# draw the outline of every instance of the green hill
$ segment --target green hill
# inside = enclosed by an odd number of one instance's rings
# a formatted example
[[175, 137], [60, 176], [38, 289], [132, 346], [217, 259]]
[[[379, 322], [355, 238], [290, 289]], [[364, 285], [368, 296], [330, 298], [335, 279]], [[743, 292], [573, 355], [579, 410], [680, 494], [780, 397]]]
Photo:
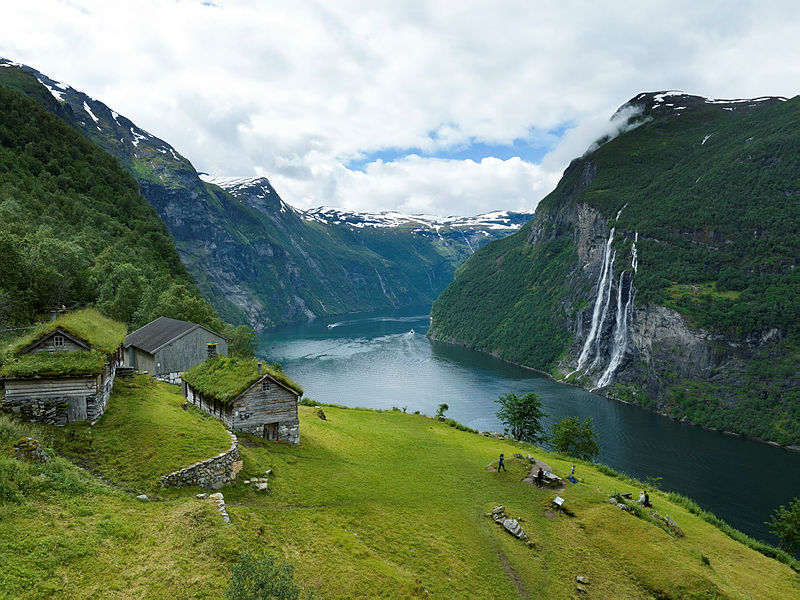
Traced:
[[[0, 418], [0, 588], [10, 598], [219, 598], [241, 550], [266, 550], [293, 562], [299, 582], [315, 589], [317, 598], [410, 598], [566, 598], [576, 596], [576, 576], [586, 577], [589, 597], [634, 599], [735, 598], [795, 598], [800, 591], [800, 580], [792, 568], [739, 543], [701, 518], [690, 502], [652, 491], [653, 510], [676, 521], [683, 536], [647, 516], [641, 519], [609, 503], [609, 496], [628, 491], [636, 495], [641, 484], [583, 462], [576, 466], [580, 482], [560, 491], [541, 489], [520, 480], [530, 471], [528, 460], [513, 458], [514, 452], [531, 453], [564, 476], [573, 462], [535, 448], [459, 431], [433, 419], [404, 413], [323, 407], [328, 420], [318, 419], [313, 408], [301, 407], [301, 445], [295, 447], [243, 436], [241, 450], [245, 465], [237, 484], [222, 489], [232, 523], [226, 525], [213, 506], [194, 497], [196, 489], [160, 489], [153, 486], [159, 473], [148, 466], [156, 463], [165, 471], [197, 459], [199, 437], [221, 435], [204, 450], [213, 456], [224, 443], [224, 430], [217, 420], [179, 408], [180, 399], [160, 384], [146, 384], [141, 377], [116, 389], [108, 410], [90, 435], [84, 426], [70, 431], [25, 427]], [[22, 462], [10, 456], [10, 445], [26, 434], [46, 440], [59, 451], [74, 452], [92, 469], [131, 490], [129, 495], [96, 480], [60, 457], [44, 465]], [[485, 515], [497, 504], [519, 521], [533, 544], [515, 539]], [[242, 480], [262, 476], [271, 468], [269, 492], [259, 492]], [[507, 457], [508, 472], [498, 473], [488, 466], [503, 451]], [[556, 513], [551, 502], [559, 493], [569, 513]], [[132, 496], [143, 491], [156, 500], [140, 501]], [[203, 433], [190, 433], [201, 419]], [[157, 432], [168, 423], [169, 433]]]
[[640, 94], [618, 111], [617, 121], [624, 132], [572, 162], [555, 190], [540, 203], [535, 219], [513, 236], [486, 246], [467, 261], [433, 306], [430, 336], [475, 348], [700, 425], [787, 444], [800, 444], [800, 276], [800, 131], [800, 99], [765, 98], [748, 101], [713, 101], [678, 93]]

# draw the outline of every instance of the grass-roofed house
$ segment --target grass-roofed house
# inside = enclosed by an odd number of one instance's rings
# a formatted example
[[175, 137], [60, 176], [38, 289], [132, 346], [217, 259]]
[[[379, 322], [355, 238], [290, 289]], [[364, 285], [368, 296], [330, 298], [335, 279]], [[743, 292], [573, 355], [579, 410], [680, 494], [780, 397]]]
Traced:
[[228, 351], [227, 338], [201, 325], [161, 316], [125, 337], [125, 365], [148, 373], [157, 379], [176, 384], [181, 384], [181, 373], [197, 365], [213, 355], [227, 355]]
[[117, 366], [122, 362], [122, 344], [126, 331], [125, 325], [104, 317], [94, 309], [86, 309], [64, 315], [47, 323], [40, 324], [27, 333], [12, 341], [3, 351], [3, 363], [0, 373], [4, 389], [2, 408], [18, 414], [29, 421], [62, 426], [69, 422], [95, 420], [104, 413], [112, 388]]
[[230, 430], [249, 433], [271, 441], [281, 441], [297, 444], [299, 440], [298, 402], [303, 393], [302, 389], [276, 368], [265, 366], [254, 359], [240, 359], [220, 356], [206, 361], [183, 374], [183, 391], [188, 401], [221, 420]]

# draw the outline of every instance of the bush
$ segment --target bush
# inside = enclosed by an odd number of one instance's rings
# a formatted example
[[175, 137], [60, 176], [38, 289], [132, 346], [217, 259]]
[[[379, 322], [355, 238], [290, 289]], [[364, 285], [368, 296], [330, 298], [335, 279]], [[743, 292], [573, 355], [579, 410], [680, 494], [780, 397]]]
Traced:
[[[302, 591], [299, 585], [293, 581], [294, 568], [291, 564], [265, 552], [254, 554], [250, 552], [244, 552], [240, 557], [238, 562], [234, 565], [231, 579], [224, 595], [225, 600], [300, 600]], [[313, 592], [307, 590], [304, 596], [309, 599], [313, 598]]]

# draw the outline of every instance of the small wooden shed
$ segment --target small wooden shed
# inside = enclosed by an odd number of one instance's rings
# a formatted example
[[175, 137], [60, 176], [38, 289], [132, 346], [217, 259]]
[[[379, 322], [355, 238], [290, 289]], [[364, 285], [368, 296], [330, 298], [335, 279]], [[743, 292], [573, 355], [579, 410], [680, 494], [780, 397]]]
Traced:
[[182, 383], [180, 377], [183, 372], [206, 360], [211, 355], [227, 355], [228, 351], [227, 338], [201, 325], [161, 316], [125, 337], [125, 366], [149, 373], [157, 379], [176, 384]]
[[183, 391], [187, 401], [218, 418], [231, 430], [249, 433], [271, 441], [281, 441], [295, 444], [299, 443], [298, 402], [303, 393], [302, 389], [278, 370], [251, 359], [239, 359], [228, 357], [217, 357], [208, 360], [183, 374]]
[[2, 400], [3, 408], [19, 415], [29, 421], [62, 426], [69, 422], [95, 420], [101, 416], [105, 409], [112, 390], [116, 369], [122, 363], [122, 344], [126, 330], [125, 325], [105, 318], [92, 308], [65, 315], [48, 323], [40, 325], [11, 343], [4, 353], [5, 358], [0, 374], [4, 389]]

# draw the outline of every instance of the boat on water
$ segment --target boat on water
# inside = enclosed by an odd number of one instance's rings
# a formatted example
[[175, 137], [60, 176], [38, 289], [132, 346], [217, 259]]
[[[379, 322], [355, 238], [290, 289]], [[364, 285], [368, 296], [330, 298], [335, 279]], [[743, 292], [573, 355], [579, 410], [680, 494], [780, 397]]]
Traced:
[[412, 329], [408, 332], [411, 334], [414, 334], [415, 333], [414, 329]]

